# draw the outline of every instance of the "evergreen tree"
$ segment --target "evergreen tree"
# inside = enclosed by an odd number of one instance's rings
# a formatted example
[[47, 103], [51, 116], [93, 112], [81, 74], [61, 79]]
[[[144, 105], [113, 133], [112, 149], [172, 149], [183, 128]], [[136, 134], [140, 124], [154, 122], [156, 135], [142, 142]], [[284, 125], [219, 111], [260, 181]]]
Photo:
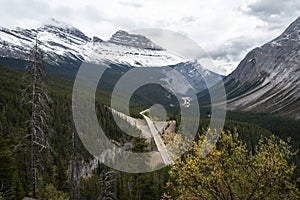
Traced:
[[72, 125], [71, 138], [71, 164], [70, 183], [70, 199], [73, 200], [79, 200], [80, 198], [80, 173], [79, 158], [78, 153], [79, 155], [78, 148], [78, 143], [76, 135], [75, 127], [73, 126]]
[[18, 176], [17, 167], [16, 167], [14, 158], [13, 158], [5, 140], [3, 137], [2, 133], [0, 131], [0, 182], [1, 186], [0, 187], [0, 191], [2, 198], [7, 199], [13, 199], [11, 200], [18, 199], [22, 199], [22, 198], [24, 194], [23, 189]]

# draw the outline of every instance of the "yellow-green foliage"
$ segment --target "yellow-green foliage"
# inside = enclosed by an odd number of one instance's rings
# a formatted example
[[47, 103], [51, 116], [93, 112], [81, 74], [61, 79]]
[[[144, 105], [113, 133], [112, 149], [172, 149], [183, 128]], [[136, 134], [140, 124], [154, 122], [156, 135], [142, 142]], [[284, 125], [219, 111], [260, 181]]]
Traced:
[[68, 194], [65, 193], [61, 191], [59, 191], [51, 184], [47, 184], [43, 189], [38, 192], [38, 199], [45, 200], [68, 200], [69, 198]]
[[[206, 200], [210, 199], [217, 200], [232, 200], [236, 199], [240, 200], [249, 199], [265, 200], [288, 199], [299, 199], [299, 191], [292, 179], [295, 167], [288, 164], [289, 159], [294, 155], [288, 143], [273, 136], [261, 139], [255, 149], [255, 152], [250, 152], [242, 141], [238, 137], [238, 133], [222, 133], [216, 148], [214, 146], [207, 156], [201, 158], [200, 147], [203, 147], [203, 137], [191, 146], [190, 152], [177, 161], [169, 170], [170, 180], [167, 184], [168, 192], [163, 195], [163, 199], [193, 199]], [[209, 143], [206, 143], [206, 147], [210, 149]]]

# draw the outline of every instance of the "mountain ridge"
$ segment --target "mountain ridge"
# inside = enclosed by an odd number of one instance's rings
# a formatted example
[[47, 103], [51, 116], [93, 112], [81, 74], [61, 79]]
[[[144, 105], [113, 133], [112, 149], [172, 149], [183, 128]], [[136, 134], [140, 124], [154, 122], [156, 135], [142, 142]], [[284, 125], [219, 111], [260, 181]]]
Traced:
[[274, 39], [267, 43], [250, 51], [231, 74], [225, 78], [225, 85], [227, 89], [228, 102], [227, 103], [228, 109], [233, 110], [238, 110], [264, 112], [276, 113], [282, 115], [300, 119], [300, 35], [300, 17], [298, 17], [283, 33]]
[[77, 62], [87, 62], [98, 63], [104, 60], [109, 60], [113, 63], [118, 63], [134, 67], [145, 66], [164, 66], [176, 64], [184, 60], [154, 44], [151, 40], [143, 36], [133, 35], [123, 31], [116, 32], [121, 38], [120, 33], [125, 35], [123, 38], [127, 37], [127, 39], [131, 37], [134, 39], [139, 38], [142, 46], [134, 45], [132, 42], [126, 46], [126, 41], [124, 41], [120, 44], [122, 40], [116, 41], [113, 35], [111, 40], [105, 41], [96, 36], [90, 38], [78, 29], [74, 27], [68, 27], [56, 26], [51, 24], [35, 29], [23, 29], [19, 28], [15, 30], [4, 28], [0, 28], [0, 54], [2, 57], [26, 60], [28, 54], [35, 41], [36, 37], [41, 43], [40, 48], [44, 51], [46, 56], [51, 65], [60, 65], [65, 60], [71, 59]]
[[[14, 30], [4, 28], [0, 28], [0, 62], [7, 63], [11, 66], [18, 65], [18, 60], [21, 60], [19, 65], [24, 67], [31, 48], [37, 39], [41, 42], [40, 47], [45, 54], [46, 68], [54, 74], [59, 74], [63, 73], [67, 76], [71, 75], [73, 79], [82, 62], [94, 63], [95, 64], [105, 63], [109, 65], [114, 65], [115, 70], [117, 65], [122, 68], [143, 67], [160, 67], [173, 66], [178, 72], [182, 71], [187, 80], [197, 89], [202, 90], [207, 86], [199, 79], [203, 79], [201, 72], [193, 74], [193, 71], [202, 72], [204, 76], [212, 82], [218, 75], [206, 69], [199, 64], [179, 56], [156, 44], [146, 37], [142, 35], [133, 34], [120, 30], [113, 34], [109, 40], [105, 41], [97, 36], [89, 37], [74, 26], [60, 22], [53, 19], [50, 23], [35, 29], [26, 29], [18, 28]], [[201, 87], [195, 84], [201, 82]]]

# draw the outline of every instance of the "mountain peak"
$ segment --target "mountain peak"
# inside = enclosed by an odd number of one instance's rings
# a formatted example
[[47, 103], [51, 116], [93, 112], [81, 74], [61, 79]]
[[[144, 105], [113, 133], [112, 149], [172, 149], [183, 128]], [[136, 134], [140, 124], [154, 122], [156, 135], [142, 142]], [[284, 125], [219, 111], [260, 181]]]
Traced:
[[297, 32], [298, 33], [300, 29], [300, 15], [294, 22], [290, 24], [290, 26], [283, 32], [286, 34], [290, 34], [294, 32]]
[[64, 22], [62, 22], [57, 20], [53, 18], [49, 19], [51, 20], [46, 21], [43, 25], [43, 27], [50, 27], [54, 28], [53, 27], [65, 29], [75, 30], [79, 30], [72, 25]]
[[93, 43], [100, 43], [104, 41], [98, 37], [94, 36], [92, 39]]
[[296, 20], [289, 25], [286, 29], [279, 37], [275, 39], [275, 41], [282, 40], [280, 41], [284, 40], [295, 41], [300, 41], [300, 15]]
[[44, 31], [53, 33], [58, 34], [64, 37], [65, 37], [65, 34], [70, 35], [72, 35], [85, 41], [89, 41], [92, 40], [77, 28], [70, 24], [63, 22], [57, 20], [53, 18], [50, 18], [52, 19], [45, 23], [44, 24], [44, 25], [37, 30], [42, 31]]
[[113, 34], [112, 36], [109, 40], [108, 42], [117, 44], [121, 45], [130, 46], [143, 49], [162, 50], [164, 49], [158, 45], [157, 45], [154, 43], [148, 38], [144, 36], [136, 34], [131, 34], [125, 31], [121, 30], [120, 30]]

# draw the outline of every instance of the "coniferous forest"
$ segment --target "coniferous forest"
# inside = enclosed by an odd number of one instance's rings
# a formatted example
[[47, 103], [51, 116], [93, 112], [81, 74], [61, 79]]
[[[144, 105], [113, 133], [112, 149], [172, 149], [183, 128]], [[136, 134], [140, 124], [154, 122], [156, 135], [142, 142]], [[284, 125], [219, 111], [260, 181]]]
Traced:
[[[36, 153], [36, 165], [35, 169], [36, 177], [36, 198], [41, 199], [157, 199], [165, 198], [177, 199], [236, 199], [232, 195], [237, 195], [241, 199], [245, 198], [238, 187], [252, 191], [255, 184], [263, 184], [274, 179], [274, 185], [259, 186], [258, 192], [254, 192], [253, 199], [268, 199], [257, 194], [263, 191], [264, 187], [269, 188], [271, 194], [269, 199], [287, 199], [298, 198], [297, 179], [300, 174], [299, 167], [299, 154], [297, 154], [300, 127], [298, 122], [291, 119], [284, 119], [277, 116], [256, 113], [228, 112], [224, 128], [224, 138], [217, 147], [216, 151], [211, 155], [213, 163], [208, 160], [198, 161], [186, 156], [195, 154], [190, 154], [194, 149], [203, 132], [209, 124], [209, 119], [201, 119], [198, 136], [192, 150], [173, 166], [149, 173], [141, 174], [132, 174], [116, 171], [94, 161], [93, 157], [86, 151], [77, 134], [72, 121], [71, 100], [72, 82], [48, 76], [44, 84], [49, 96], [49, 107], [46, 109], [49, 129], [45, 133], [48, 147], [43, 148]], [[0, 66], [0, 83], [1, 87], [0, 104], [0, 157], [1, 199], [22, 199], [26, 196], [32, 196], [32, 181], [31, 142], [29, 121], [31, 117], [32, 109], [29, 104], [24, 103], [25, 91], [30, 84], [25, 72], [11, 69]], [[109, 108], [100, 99], [106, 96], [105, 91], [98, 90], [96, 106], [100, 123], [110, 138], [122, 143], [132, 142], [131, 150], [137, 152], [145, 152], [148, 145], [145, 140], [134, 138], [125, 134], [116, 126]], [[224, 155], [223, 148], [232, 149], [232, 155], [237, 156], [237, 160], [233, 160], [234, 164], [230, 165], [226, 171], [222, 171], [222, 167], [216, 169], [217, 175], [231, 182], [237, 179], [241, 181], [240, 185], [220, 183], [219, 188], [212, 188], [204, 192], [196, 186], [211, 187], [220, 181], [209, 179], [209, 173], [216, 173], [209, 167], [194, 175], [190, 173], [190, 169], [195, 173], [191, 168], [203, 165], [212, 166], [220, 162], [225, 164], [230, 157]], [[267, 179], [253, 183], [245, 178], [231, 176], [235, 172], [229, 170], [247, 165], [246, 161], [250, 155], [257, 165], [261, 164], [262, 169], [266, 168]], [[264, 173], [260, 171], [247, 171], [237, 175], [248, 177], [253, 175], [256, 180], [255, 173]], [[268, 157], [278, 164], [274, 166], [263, 165]], [[191, 183], [179, 177], [196, 178]], [[277, 195], [283, 187], [286, 192], [283, 196]], [[230, 186], [232, 190], [230, 196], [225, 187]], [[193, 163], [185, 161], [187, 159], [192, 159]], [[187, 170], [177, 172], [178, 168]], [[273, 137], [279, 137], [284, 140], [278, 140]], [[225, 195], [219, 197], [215, 193]], [[272, 155], [268, 155], [268, 148]], [[274, 154], [270, 151], [278, 153]]]

